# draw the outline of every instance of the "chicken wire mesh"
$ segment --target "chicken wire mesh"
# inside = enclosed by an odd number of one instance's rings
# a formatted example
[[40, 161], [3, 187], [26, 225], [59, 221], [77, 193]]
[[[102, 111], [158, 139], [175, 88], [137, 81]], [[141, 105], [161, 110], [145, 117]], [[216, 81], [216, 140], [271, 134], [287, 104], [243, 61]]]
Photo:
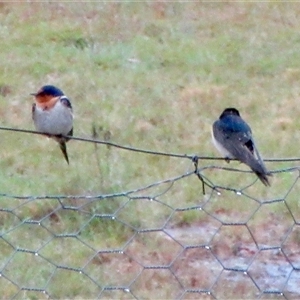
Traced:
[[[299, 250], [300, 236], [298, 196], [299, 192], [299, 167], [273, 170], [274, 195], [247, 171], [215, 165], [205, 165], [200, 161], [196, 169], [137, 189], [93, 196], [73, 195], [22, 196], [1, 194], [2, 204], [0, 208], [1, 219], [0, 286], [2, 298], [9, 299], [97, 298], [102, 299], [234, 299], [298, 299], [300, 295]], [[225, 172], [227, 177], [243, 177], [247, 183], [242, 186], [235, 184], [222, 185], [216, 182], [217, 177], [225, 177]], [[187, 191], [192, 189], [196, 191], [197, 197], [190, 200]], [[283, 182], [286, 188], [282, 189], [279, 182]]]

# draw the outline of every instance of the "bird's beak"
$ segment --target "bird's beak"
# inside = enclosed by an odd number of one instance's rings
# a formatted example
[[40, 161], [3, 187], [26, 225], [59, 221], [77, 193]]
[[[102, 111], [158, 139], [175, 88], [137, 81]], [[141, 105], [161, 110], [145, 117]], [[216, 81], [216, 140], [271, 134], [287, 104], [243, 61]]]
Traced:
[[37, 96], [37, 93], [30, 93], [30, 95]]

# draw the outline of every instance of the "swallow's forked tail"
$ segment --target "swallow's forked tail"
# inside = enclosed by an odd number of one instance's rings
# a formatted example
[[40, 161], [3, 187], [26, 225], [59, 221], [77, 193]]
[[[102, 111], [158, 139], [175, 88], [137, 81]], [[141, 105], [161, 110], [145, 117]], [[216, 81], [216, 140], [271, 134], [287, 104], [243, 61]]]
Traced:
[[265, 186], [270, 186], [270, 184], [269, 180], [267, 176], [272, 176], [272, 175], [266, 168], [262, 160], [263, 159], [257, 159], [251, 154], [252, 155], [248, 154], [244, 162], [245, 163], [247, 164], [258, 177], [262, 182]]
[[261, 181], [265, 186], [270, 186], [270, 184], [269, 180], [267, 176], [272, 176], [272, 174], [268, 173], [261, 173], [255, 172], [255, 173]]
[[258, 171], [256, 167], [256, 170], [253, 170], [255, 173], [265, 186], [270, 186], [270, 184], [269, 180], [267, 176], [272, 176], [272, 175], [266, 168], [264, 164], [264, 162], [257, 149], [255, 145], [254, 146], [254, 152], [258, 162], [261, 168], [258, 168], [262, 170]]
[[68, 154], [67, 153], [66, 142], [64, 141], [59, 141], [59, 145], [62, 152], [68, 164], [69, 164]]

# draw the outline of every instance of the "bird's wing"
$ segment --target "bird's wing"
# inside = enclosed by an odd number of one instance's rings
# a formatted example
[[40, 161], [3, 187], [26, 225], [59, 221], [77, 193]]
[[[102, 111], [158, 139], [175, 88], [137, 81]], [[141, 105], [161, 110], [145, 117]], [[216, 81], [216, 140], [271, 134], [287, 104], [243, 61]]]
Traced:
[[264, 164], [264, 162], [253, 140], [254, 156], [255, 156], [257, 160], [263, 168], [266, 174], [270, 175], [269, 171], [266, 168]]
[[68, 136], [73, 136], [73, 127], [68, 134]]
[[[69, 99], [64, 95], [60, 97], [60, 101], [62, 105], [68, 109], [73, 119], [73, 112], [71, 103]], [[69, 136], [73, 136], [73, 126], [72, 129], [69, 131], [67, 135]], [[65, 140], [66, 142], [70, 140], [67, 137]]]
[[235, 127], [228, 126], [219, 120], [214, 123], [213, 128], [213, 132], [216, 140], [235, 158], [248, 165], [254, 172], [265, 173], [265, 169], [264, 165], [260, 163], [260, 161], [255, 158], [254, 154], [257, 151], [253, 142], [251, 130], [249, 126], [245, 122], [235, 123]]
[[60, 98], [60, 102], [66, 107], [72, 110], [72, 106], [70, 100], [65, 96], [61, 96]]
[[32, 105], [32, 119], [34, 119], [34, 114], [36, 109], [36, 105], [34, 102]]

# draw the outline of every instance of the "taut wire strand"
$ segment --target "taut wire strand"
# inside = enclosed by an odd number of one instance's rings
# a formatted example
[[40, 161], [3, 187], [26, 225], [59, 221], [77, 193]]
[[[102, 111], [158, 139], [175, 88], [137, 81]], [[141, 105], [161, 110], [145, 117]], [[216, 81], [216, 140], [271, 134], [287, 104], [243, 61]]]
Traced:
[[[167, 152], [148, 150], [143, 149], [129, 146], [125, 146], [112, 142], [95, 139], [82, 137], [70, 136], [65, 136], [66, 138], [78, 141], [93, 143], [97, 144], [101, 144], [117, 148], [125, 150], [152, 155], [156, 155], [163, 156], [179, 158], [186, 158], [194, 161], [196, 157], [196, 159], [203, 160], [224, 160], [224, 157], [205, 156], [186, 154], [180, 154]], [[0, 126], [0, 130], [7, 131], [41, 135], [45, 135], [45, 133], [40, 132], [32, 130]], [[293, 158], [264, 158], [264, 162], [300, 162], [300, 157], [295, 157]], [[235, 161], [235, 159], [231, 159], [229, 160]]]

